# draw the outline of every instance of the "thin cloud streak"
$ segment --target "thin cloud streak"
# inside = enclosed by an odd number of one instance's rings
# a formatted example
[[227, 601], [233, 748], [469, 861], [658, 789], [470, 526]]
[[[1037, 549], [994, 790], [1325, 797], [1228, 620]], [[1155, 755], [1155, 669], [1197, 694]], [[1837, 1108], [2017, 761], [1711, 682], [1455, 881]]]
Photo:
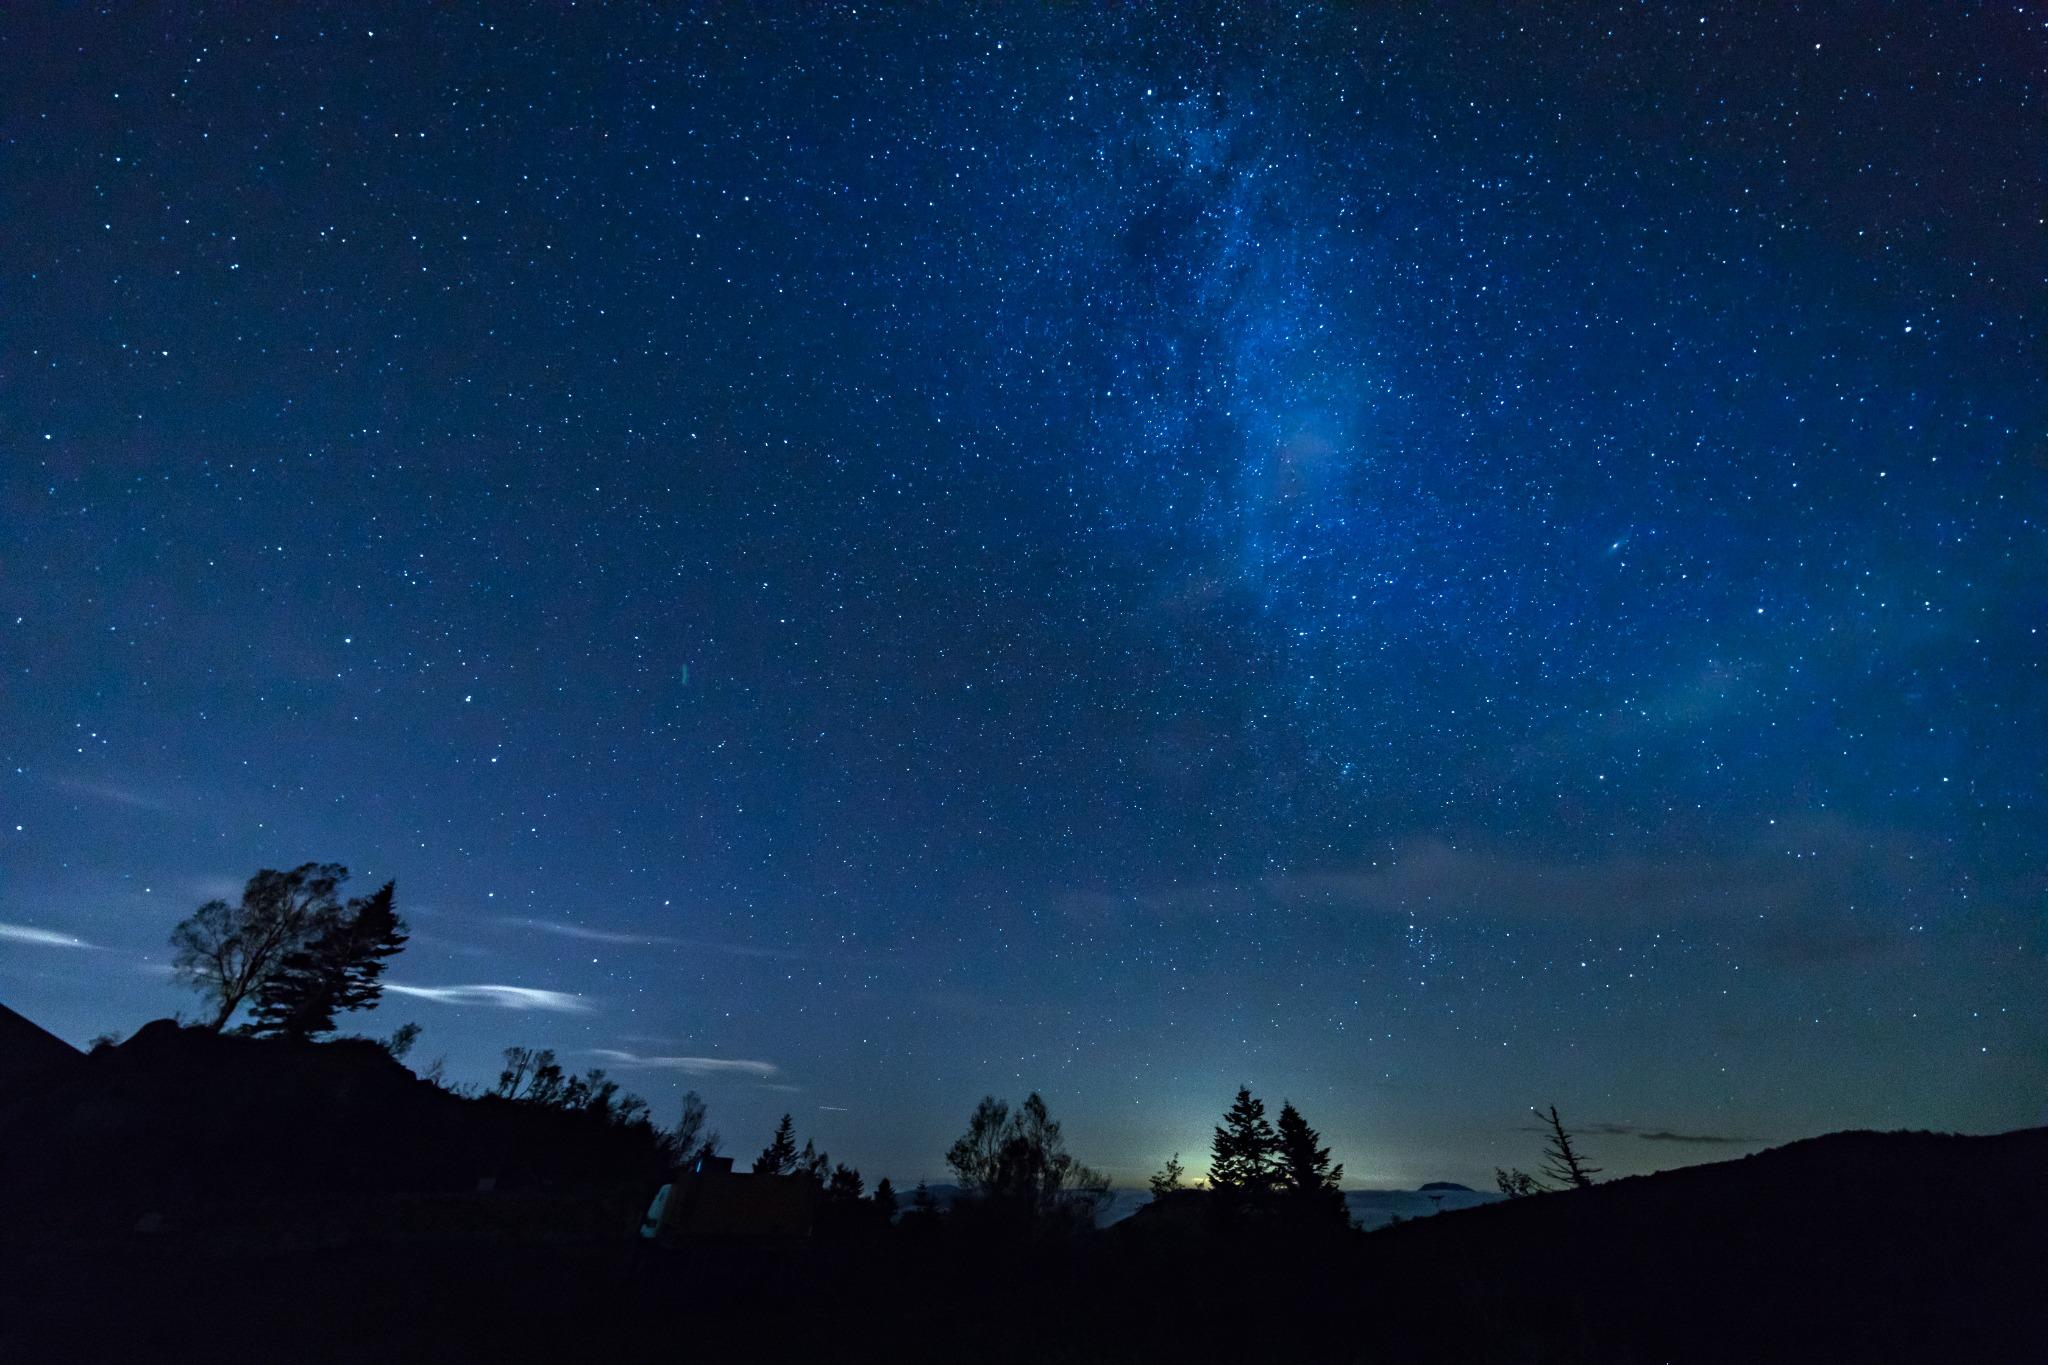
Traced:
[[568, 922], [526, 917], [503, 917], [498, 922], [505, 925], [579, 940], [627, 946], [671, 946], [735, 956], [771, 959], [788, 959], [805, 956], [801, 951], [654, 934], [602, 929]]
[[[1646, 1141], [1698, 1145], [1723, 1145], [1756, 1146], [1764, 1144], [1769, 1139], [1733, 1134], [1690, 1134], [1663, 1128], [1645, 1128], [1639, 1125], [1617, 1122], [1599, 1122], [1583, 1125], [1568, 1125], [1572, 1131], [1581, 1135], [1621, 1137], [1631, 1137]], [[1551, 1132], [1547, 1124], [1520, 1125], [1520, 1131], [1542, 1134]]]
[[72, 777], [51, 778], [52, 785], [69, 793], [125, 807], [159, 813], [169, 813], [177, 808], [171, 802], [151, 794], [113, 784]]
[[607, 930], [566, 922], [529, 918], [507, 918], [500, 921], [510, 926], [529, 929], [558, 936], [594, 942], [623, 945], [644, 945], [671, 944], [679, 941], [668, 936]]
[[384, 989], [400, 995], [451, 1005], [486, 1005], [515, 1010], [539, 1010], [567, 1013], [589, 1013], [594, 1007], [577, 996], [552, 990], [493, 984], [480, 984], [428, 987], [388, 983]]
[[97, 950], [98, 946], [75, 936], [31, 926], [0, 922], [0, 939], [39, 946], [87, 950]]
[[766, 1077], [776, 1074], [779, 1068], [773, 1063], [761, 1060], [689, 1056], [644, 1056], [616, 1049], [593, 1049], [591, 1054], [620, 1067], [643, 1069], [672, 1070], [695, 1076], [735, 1073]]
[[1667, 1142], [1700, 1145], [1761, 1145], [1766, 1139], [1738, 1135], [1686, 1134], [1665, 1130], [1638, 1131], [1633, 1135], [1644, 1141]]

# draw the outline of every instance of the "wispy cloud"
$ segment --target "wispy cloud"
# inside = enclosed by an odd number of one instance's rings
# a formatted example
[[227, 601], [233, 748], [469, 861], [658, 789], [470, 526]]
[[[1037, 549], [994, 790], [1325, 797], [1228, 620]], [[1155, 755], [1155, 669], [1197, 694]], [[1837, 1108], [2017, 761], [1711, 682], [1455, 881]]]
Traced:
[[72, 935], [31, 926], [0, 922], [0, 939], [39, 946], [76, 949], [95, 950], [97, 945]]
[[[1624, 1122], [1599, 1122], [1583, 1125], [1570, 1125], [1577, 1133], [1601, 1136], [1631, 1137], [1646, 1141], [1699, 1145], [1759, 1146], [1769, 1140], [1760, 1137], [1729, 1134], [1688, 1134], [1665, 1128], [1651, 1128]], [[1546, 1124], [1522, 1125], [1522, 1131], [1547, 1134], [1550, 1130]]]
[[571, 922], [527, 917], [503, 917], [498, 922], [510, 926], [577, 940], [618, 945], [641, 946], [673, 946], [695, 951], [743, 957], [778, 959], [802, 957], [802, 953], [795, 950], [681, 937], [655, 933], [600, 928]]
[[661, 935], [602, 929], [574, 923], [533, 918], [506, 918], [500, 921], [508, 925], [569, 938], [602, 943], [628, 945], [649, 945], [675, 943], [676, 939]]
[[170, 801], [149, 793], [109, 783], [74, 777], [59, 777], [50, 780], [59, 789], [96, 800], [135, 809], [164, 813], [176, 809]]
[[541, 1010], [568, 1013], [590, 1012], [594, 1007], [578, 996], [553, 990], [494, 984], [478, 984], [428, 987], [388, 983], [384, 989], [400, 995], [453, 1005], [486, 1005], [515, 1010]]
[[1490, 842], [1463, 843], [1436, 837], [1409, 839], [1371, 865], [1298, 872], [1249, 881], [1224, 881], [1127, 891], [1077, 890], [1055, 896], [1053, 905], [1071, 922], [1092, 926], [1129, 922], [1169, 923], [1187, 917], [1287, 915], [1294, 924], [1319, 915], [1334, 927], [1375, 919], [1385, 922], [1420, 916], [1581, 932], [1589, 924], [1737, 936], [1758, 956], [1779, 965], [1806, 969], [1906, 952], [1904, 925], [1955, 903], [1956, 874], [1934, 848], [1902, 831], [1858, 825], [1825, 816], [1801, 816], [1770, 823], [1749, 837], [1709, 847], [1671, 843], [1632, 850], [1551, 856]]
[[1751, 1136], [1719, 1134], [1688, 1134], [1660, 1128], [1645, 1128], [1623, 1123], [1596, 1124], [1591, 1131], [1618, 1136], [1631, 1136], [1647, 1141], [1700, 1145], [1759, 1145], [1766, 1140]]
[[615, 1049], [593, 1049], [591, 1054], [616, 1066], [639, 1069], [672, 1070], [691, 1075], [707, 1075], [737, 1073], [765, 1077], [776, 1074], [778, 1069], [774, 1063], [758, 1060], [695, 1056], [645, 1056]]

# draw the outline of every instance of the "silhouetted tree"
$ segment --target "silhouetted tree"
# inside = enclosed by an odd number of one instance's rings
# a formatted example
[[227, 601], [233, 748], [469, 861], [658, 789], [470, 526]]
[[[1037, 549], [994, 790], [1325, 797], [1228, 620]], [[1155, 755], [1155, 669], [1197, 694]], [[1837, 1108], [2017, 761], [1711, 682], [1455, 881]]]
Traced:
[[1329, 1149], [1320, 1145], [1320, 1136], [1290, 1103], [1284, 1103], [1277, 1125], [1277, 1169], [1279, 1186], [1292, 1198], [1341, 1212], [1343, 1205], [1340, 1185], [1343, 1166], [1331, 1166]]
[[264, 868], [247, 881], [237, 906], [218, 899], [207, 902], [172, 931], [173, 975], [210, 1001], [215, 1012], [207, 1026], [218, 1033], [286, 959], [321, 933], [338, 910], [334, 892], [349, 873], [342, 865], [306, 863], [287, 873]]
[[932, 1216], [938, 1214], [938, 1205], [926, 1182], [922, 1178], [914, 1189], [912, 1199], [912, 1212], [921, 1216]]
[[1586, 1188], [1595, 1183], [1591, 1177], [1600, 1173], [1601, 1168], [1588, 1166], [1576, 1151], [1569, 1134], [1562, 1124], [1556, 1108], [1553, 1104], [1547, 1111], [1533, 1110], [1544, 1119], [1550, 1131], [1546, 1146], [1544, 1173], [1555, 1183], [1573, 1188]]
[[1152, 1175], [1149, 1180], [1151, 1194], [1156, 1198], [1161, 1198], [1172, 1192], [1183, 1188], [1184, 1169], [1177, 1152], [1168, 1160], [1160, 1171]]
[[585, 1112], [629, 1124], [646, 1111], [645, 1102], [636, 1096], [621, 1094], [619, 1083], [610, 1079], [603, 1069], [593, 1068], [580, 1077], [572, 1078], [565, 1082], [559, 1107]]
[[684, 1094], [681, 1114], [675, 1126], [658, 1135], [664, 1159], [676, 1170], [692, 1169], [703, 1156], [715, 1154], [721, 1142], [719, 1134], [708, 1130], [708, 1110], [701, 1096], [695, 1090]]
[[1278, 1139], [1266, 1117], [1263, 1102], [1253, 1097], [1247, 1087], [1241, 1087], [1221, 1126], [1214, 1130], [1209, 1182], [1214, 1189], [1256, 1195], [1271, 1191], [1278, 1177]]
[[107, 1031], [93, 1037], [88, 1044], [88, 1051], [94, 1053], [104, 1051], [118, 1046], [122, 1040], [121, 1035], [115, 1031]]
[[552, 1107], [560, 1105], [567, 1080], [551, 1049], [534, 1050], [520, 1046], [506, 1048], [504, 1055], [506, 1066], [501, 1072], [494, 1093], [503, 1098]]
[[871, 1195], [871, 1199], [881, 1220], [886, 1223], [894, 1219], [898, 1210], [898, 1199], [891, 1180], [884, 1176], [876, 1185]]
[[[694, 1092], [685, 1097], [684, 1116], [675, 1130], [657, 1131], [649, 1121], [648, 1101], [624, 1090], [600, 1068], [591, 1068], [579, 1076], [566, 1073], [551, 1050], [512, 1046], [504, 1050], [505, 1065], [491, 1094], [498, 1098], [528, 1106], [577, 1115], [585, 1123], [619, 1129], [637, 1129], [646, 1136], [654, 1160], [672, 1167], [678, 1164], [677, 1153], [687, 1153], [690, 1160], [718, 1142], [716, 1135], [703, 1136], [704, 1116], [702, 1101]], [[438, 1061], [425, 1077], [440, 1084]]]
[[1502, 1169], [1497, 1167], [1495, 1171], [1496, 1188], [1509, 1199], [1526, 1197], [1545, 1192], [1545, 1187], [1533, 1176], [1517, 1168]]
[[382, 1040], [381, 1045], [394, 1059], [402, 1062], [416, 1044], [422, 1032], [421, 1026], [415, 1022], [408, 1022], [397, 1029], [389, 1038]]
[[858, 1170], [841, 1163], [834, 1167], [825, 1186], [825, 1194], [828, 1199], [846, 1201], [859, 1201], [864, 1195], [864, 1182]]
[[967, 1196], [990, 1205], [1039, 1217], [1091, 1218], [1108, 1196], [1108, 1181], [1066, 1152], [1059, 1123], [1051, 1120], [1043, 1098], [1034, 1092], [1014, 1111], [992, 1096], [983, 1098], [971, 1117], [968, 1131], [951, 1146], [946, 1159]]
[[558, 1107], [562, 1101], [569, 1079], [550, 1048], [539, 1052], [524, 1098], [527, 1102], [544, 1107]]
[[382, 995], [381, 979], [390, 958], [402, 949], [409, 936], [395, 910], [395, 883], [387, 883], [370, 897], [352, 900], [343, 911], [326, 914], [305, 944], [289, 952], [257, 986], [252, 1031], [302, 1040], [333, 1030], [336, 1013], [375, 1007]]
[[785, 1113], [768, 1145], [754, 1161], [752, 1168], [754, 1174], [786, 1175], [795, 1173], [798, 1168], [799, 1154], [795, 1143], [792, 1115]]
[[[498, 1073], [498, 1089], [491, 1093], [503, 1099], [518, 1099], [518, 1094], [526, 1085], [526, 1080], [542, 1055], [531, 1048], [506, 1048], [506, 1067]], [[549, 1052], [546, 1060], [555, 1060], [555, 1054]]]

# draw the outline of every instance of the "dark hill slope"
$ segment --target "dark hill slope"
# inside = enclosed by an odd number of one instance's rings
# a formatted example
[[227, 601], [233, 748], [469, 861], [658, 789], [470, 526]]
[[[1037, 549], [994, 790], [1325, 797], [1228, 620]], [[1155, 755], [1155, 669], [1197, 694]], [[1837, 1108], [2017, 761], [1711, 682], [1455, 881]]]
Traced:
[[226, 1224], [326, 1200], [359, 1206], [380, 1196], [475, 1191], [481, 1180], [498, 1189], [549, 1188], [621, 1180], [641, 1190], [661, 1175], [652, 1160], [651, 1135], [594, 1122], [587, 1116], [453, 1094], [419, 1079], [369, 1040], [302, 1045], [218, 1034], [159, 1020], [122, 1045], [85, 1056], [55, 1078], [0, 1100], [0, 1206], [50, 1214], [40, 1225], [75, 1237], [126, 1231], [143, 1219], [173, 1227]]
[[2041, 1292], [2041, 1248], [2048, 1237], [2048, 1128], [1979, 1137], [1913, 1132], [1844, 1132], [1736, 1160], [1601, 1184], [1591, 1189], [1502, 1203], [1387, 1229], [1366, 1239], [1369, 1277], [1407, 1308], [1386, 1322], [1389, 1345], [1414, 1346], [1430, 1339], [1462, 1341], [1474, 1359], [2048, 1359], [2048, 1299]]
[[81, 1063], [84, 1057], [79, 1051], [18, 1013], [0, 1003], [0, 1093], [14, 1093], [26, 1086], [42, 1084], [49, 1078]]
[[[1372, 1234], [1297, 1229], [1220, 1235], [1192, 1192], [1173, 1201], [1188, 1218], [1144, 1214], [1098, 1234], [1026, 1234], [987, 1219], [917, 1219], [862, 1241], [789, 1246], [703, 1245], [668, 1254], [637, 1247], [631, 1231], [655, 1181], [645, 1138], [530, 1106], [460, 1098], [417, 1080], [370, 1043], [299, 1048], [160, 1025], [0, 1109], [0, 1360], [489, 1361], [611, 1359], [1098, 1361], [1672, 1362], [2048, 1360], [2048, 1313], [2038, 1284], [2048, 1215], [2048, 1129], [1985, 1138], [1848, 1132], [1733, 1161], [1431, 1217]], [[422, 1207], [462, 1214], [461, 1225], [357, 1214]], [[307, 1209], [322, 1202], [337, 1213], [307, 1237]]]

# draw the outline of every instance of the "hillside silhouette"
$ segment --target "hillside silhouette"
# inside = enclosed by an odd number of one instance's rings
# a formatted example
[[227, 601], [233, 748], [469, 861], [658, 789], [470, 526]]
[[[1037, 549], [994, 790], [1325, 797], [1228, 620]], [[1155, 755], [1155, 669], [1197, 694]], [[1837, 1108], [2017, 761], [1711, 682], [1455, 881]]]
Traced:
[[[1990, 1136], [1842, 1131], [1733, 1160], [1603, 1183], [1569, 1193], [1505, 1201], [1386, 1229], [1365, 1240], [1367, 1274], [1396, 1301], [1410, 1297], [1453, 1319], [1468, 1358], [1993, 1360], [2048, 1358], [2048, 1308], [2040, 1296], [2038, 1246], [2048, 1227], [2048, 1128]], [[1398, 1339], [1420, 1340], [1424, 1324], [1399, 1323]]]
[[2038, 1296], [2038, 1245], [2048, 1222], [2048, 1128], [1980, 1138], [1924, 1133], [1838, 1133], [1731, 1161], [1444, 1212], [1365, 1234], [1329, 1218], [1248, 1218], [1208, 1191], [1176, 1188], [1111, 1227], [906, 1203], [900, 1221], [829, 1222], [802, 1243], [717, 1242], [651, 1250], [633, 1235], [649, 1193], [667, 1177], [662, 1149], [640, 1128], [490, 1096], [464, 1096], [417, 1077], [370, 1039], [311, 1044], [219, 1034], [160, 1021], [121, 1045], [47, 1062], [0, 1101], [0, 1260], [7, 1268], [0, 1355], [11, 1358], [293, 1360], [657, 1358], [689, 1350], [748, 1360], [1358, 1360], [1362, 1361], [2013, 1360], [2048, 1356], [2048, 1314]]
[[369, 1222], [394, 1218], [399, 1197], [500, 1192], [512, 1195], [576, 1194], [586, 1206], [591, 1191], [641, 1189], [661, 1180], [665, 1168], [651, 1142], [639, 1133], [575, 1113], [452, 1093], [414, 1075], [375, 1040], [350, 1038], [314, 1044], [222, 1034], [161, 1019], [121, 1043], [45, 1068], [0, 1098], [0, 1201], [55, 1239], [85, 1243], [146, 1228], [186, 1234], [273, 1227], [293, 1239], [351, 1236]]

